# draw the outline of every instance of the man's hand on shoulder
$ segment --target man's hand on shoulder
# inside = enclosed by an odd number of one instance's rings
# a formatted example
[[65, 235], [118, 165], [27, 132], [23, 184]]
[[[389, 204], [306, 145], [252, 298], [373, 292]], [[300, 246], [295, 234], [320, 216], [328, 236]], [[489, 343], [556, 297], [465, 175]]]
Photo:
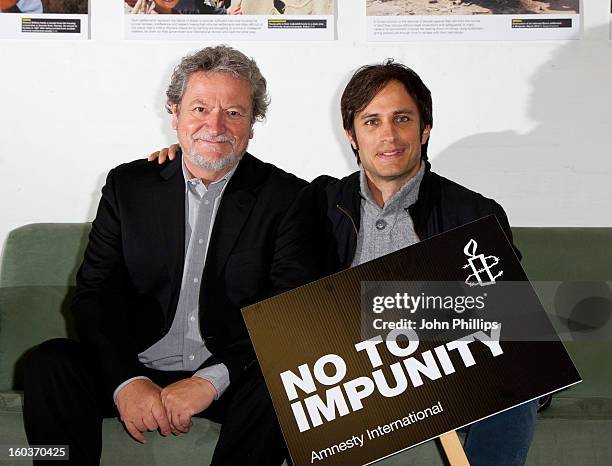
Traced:
[[146, 379], [139, 379], [131, 382], [121, 389], [116, 396], [116, 403], [120, 416], [121, 420], [132, 437], [142, 443], [146, 443], [145, 439], [142, 433], [147, 430], [152, 431], [159, 429], [161, 434], [165, 436], [171, 433], [171, 427], [166, 412], [162, 404], [160, 394], [162, 389], [150, 380]]
[[179, 144], [174, 144], [167, 148], [163, 148], [159, 151], [157, 151], [148, 156], [147, 160], [150, 162], [157, 160], [158, 164], [162, 164], [168, 160], [174, 160], [180, 148]]
[[166, 387], [161, 391], [161, 399], [172, 428], [184, 432], [188, 432], [191, 424], [191, 417], [207, 409], [214, 400], [217, 394], [217, 391], [211, 382], [196, 376], [190, 378], [181, 380]]

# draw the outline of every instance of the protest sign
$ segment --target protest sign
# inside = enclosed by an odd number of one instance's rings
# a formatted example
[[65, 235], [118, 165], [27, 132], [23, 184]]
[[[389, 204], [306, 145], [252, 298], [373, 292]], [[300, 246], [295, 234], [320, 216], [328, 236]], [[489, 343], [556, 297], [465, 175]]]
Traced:
[[580, 376], [555, 333], [511, 246], [494, 216], [489, 216], [396, 252], [242, 309], [243, 313], [294, 464], [335, 464], [352, 465], [367, 464], [510, 408], [579, 382]]

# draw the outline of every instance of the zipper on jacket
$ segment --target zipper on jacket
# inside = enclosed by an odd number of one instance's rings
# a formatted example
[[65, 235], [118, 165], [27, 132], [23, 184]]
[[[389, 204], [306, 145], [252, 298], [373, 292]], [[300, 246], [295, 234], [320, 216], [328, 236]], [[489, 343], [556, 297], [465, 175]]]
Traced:
[[350, 220], [356, 235], [358, 236], [359, 233], [354, 220], [350, 213], [344, 208], [339, 204], [337, 204], [336, 207], [347, 216]]

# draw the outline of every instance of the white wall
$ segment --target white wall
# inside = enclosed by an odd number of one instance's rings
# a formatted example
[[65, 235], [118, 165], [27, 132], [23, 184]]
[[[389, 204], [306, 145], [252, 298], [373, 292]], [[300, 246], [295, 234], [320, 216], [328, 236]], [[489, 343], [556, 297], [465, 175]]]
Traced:
[[[269, 83], [273, 103], [266, 123], [257, 125], [250, 152], [310, 180], [322, 172], [342, 176], [356, 169], [351, 152], [342, 135], [338, 98], [353, 69], [391, 56], [413, 67], [430, 87], [434, 97], [434, 126], [429, 150], [434, 170], [498, 200], [506, 208], [513, 226], [612, 226], [612, 43], [609, 39], [609, 0], [587, 0], [583, 2], [584, 39], [570, 42], [505, 42], [409, 43], [393, 45], [366, 44], [362, 0], [338, 0], [338, 41], [326, 43], [275, 43], [237, 42], [232, 44], [257, 60]], [[82, 42], [5, 41], [0, 43], [0, 242], [16, 226], [34, 222], [76, 222], [92, 220], [106, 172], [113, 166], [145, 155], [174, 141], [169, 118], [163, 109], [164, 92], [172, 67], [183, 54], [208, 44], [200, 42], [139, 42], [123, 40], [123, 7], [118, 0], [91, 0], [91, 41]]]

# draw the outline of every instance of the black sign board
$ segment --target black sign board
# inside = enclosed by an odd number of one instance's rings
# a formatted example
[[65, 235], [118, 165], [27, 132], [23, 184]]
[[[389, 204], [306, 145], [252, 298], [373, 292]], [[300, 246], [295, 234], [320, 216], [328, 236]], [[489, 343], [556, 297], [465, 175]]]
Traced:
[[245, 308], [243, 313], [294, 464], [299, 465], [324, 464], [360, 465], [372, 462], [510, 408], [579, 382], [580, 376], [555, 333], [512, 248], [495, 217], [489, 216], [383, 257]]

